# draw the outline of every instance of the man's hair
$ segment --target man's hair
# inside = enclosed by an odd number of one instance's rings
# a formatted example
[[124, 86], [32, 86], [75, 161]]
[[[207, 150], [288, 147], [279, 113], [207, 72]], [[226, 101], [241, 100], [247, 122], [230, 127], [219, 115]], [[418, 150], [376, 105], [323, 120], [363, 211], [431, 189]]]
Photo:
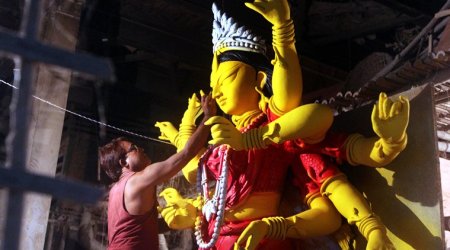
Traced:
[[124, 137], [120, 137], [114, 139], [107, 144], [99, 148], [98, 152], [99, 156], [99, 165], [105, 172], [114, 182], [118, 181], [122, 173], [122, 167], [120, 164], [120, 160], [124, 158], [126, 154], [126, 150], [121, 147], [120, 142], [123, 141], [130, 141]]

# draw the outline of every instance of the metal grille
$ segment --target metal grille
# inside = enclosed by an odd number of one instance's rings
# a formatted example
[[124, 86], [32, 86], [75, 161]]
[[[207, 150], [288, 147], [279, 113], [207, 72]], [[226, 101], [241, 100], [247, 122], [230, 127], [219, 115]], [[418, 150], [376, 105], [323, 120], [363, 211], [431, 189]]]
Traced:
[[19, 65], [20, 71], [20, 77], [16, 77], [14, 85], [20, 89], [13, 92], [10, 108], [10, 128], [6, 144], [6, 160], [5, 167], [0, 167], [0, 186], [9, 188], [5, 232], [1, 249], [18, 249], [21, 229], [21, 222], [24, 200], [23, 193], [29, 191], [48, 194], [58, 198], [70, 199], [84, 203], [95, 202], [101, 197], [103, 191], [80, 183], [61, 180], [26, 172], [26, 156], [28, 145], [27, 141], [30, 121], [29, 115], [32, 108], [31, 102], [34, 86], [36, 66], [38, 62], [59, 66], [88, 74], [101, 79], [113, 79], [113, 73], [111, 64], [108, 60], [94, 57], [88, 54], [75, 53], [47, 45], [39, 41], [39, 33], [41, 26], [43, 6], [41, 0], [25, 0], [21, 28], [17, 34], [0, 28], [0, 51], [15, 55], [16, 66]]

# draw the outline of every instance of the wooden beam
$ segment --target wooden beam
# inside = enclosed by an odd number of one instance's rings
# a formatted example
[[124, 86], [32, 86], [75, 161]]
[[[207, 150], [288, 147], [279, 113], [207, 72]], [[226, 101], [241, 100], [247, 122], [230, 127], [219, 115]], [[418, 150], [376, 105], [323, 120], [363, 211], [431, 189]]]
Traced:
[[386, 31], [408, 23], [415, 23], [423, 20], [424, 16], [418, 17], [411, 17], [403, 16], [390, 21], [382, 22], [376, 21], [378, 22], [369, 22], [362, 25], [357, 29], [349, 30], [347, 32], [343, 32], [330, 34], [323, 38], [317, 38], [311, 37], [311, 43], [317, 46], [322, 46], [347, 40], [362, 36], [384, 32]]
[[12, 169], [8, 169], [1, 166], [0, 169], [0, 187], [4, 187], [26, 191], [41, 193], [51, 195], [55, 198], [59, 199], [70, 200], [86, 203], [94, 203], [104, 196], [105, 190], [82, 183], [66, 179], [57, 179], [46, 176], [34, 174], [22, 171]]
[[209, 69], [211, 65], [212, 51], [212, 43], [206, 43], [199, 40], [195, 41], [186, 36], [181, 36], [171, 32], [160, 29], [156, 27], [130, 20], [126, 18], [122, 18], [120, 23], [119, 34], [117, 39], [120, 44], [126, 45], [145, 50], [162, 53], [172, 58], [176, 55], [175, 60], [179, 60], [183, 62], [188, 62], [196, 67], [207, 69]]
[[390, 8], [398, 11], [410, 16], [420, 17], [421, 16], [428, 19], [430, 19], [433, 17], [415, 8], [413, 8], [404, 4], [403, 4], [397, 0], [373, 0], [380, 3]]
[[48, 64], [55, 65], [91, 75], [103, 79], [113, 81], [115, 77], [112, 64], [109, 59], [96, 57], [86, 53], [75, 53], [62, 49], [46, 45], [31, 39], [24, 39], [3, 29], [0, 29], [0, 50], [9, 53], [15, 54], [31, 61], [37, 61]]

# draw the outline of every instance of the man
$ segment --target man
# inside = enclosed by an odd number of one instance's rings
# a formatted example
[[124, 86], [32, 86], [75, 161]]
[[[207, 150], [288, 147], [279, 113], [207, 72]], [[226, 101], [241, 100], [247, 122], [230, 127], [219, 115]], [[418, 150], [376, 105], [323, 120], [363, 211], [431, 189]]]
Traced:
[[117, 138], [99, 149], [99, 161], [101, 167], [114, 182], [109, 194], [108, 213], [108, 235], [109, 245], [108, 249], [113, 250], [118, 249], [122, 250], [155, 249], [159, 248], [158, 240], [156, 186], [173, 176], [194, 157], [206, 142], [209, 132], [209, 127], [204, 125], [204, 121], [216, 114], [216, 107], [211, 95], [201, 97], [201, 104], [204, 114], [203, 120], [193, 135], [187, 142], [184, 149], [173, 155], [166, 160], [161, 162], [152, 163], [149, 157], [145, 154], [143, 149], [124, 138]]

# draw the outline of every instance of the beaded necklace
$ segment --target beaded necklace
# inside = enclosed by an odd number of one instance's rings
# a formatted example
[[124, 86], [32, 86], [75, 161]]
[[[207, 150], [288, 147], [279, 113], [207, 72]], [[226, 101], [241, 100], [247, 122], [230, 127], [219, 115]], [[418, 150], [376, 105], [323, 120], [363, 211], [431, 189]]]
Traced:
[[[220, 152], [224, 152], [221, 158], [221, 171], [216, 183], [216, 187], [215, 192], [212, 198], [209, 198], [208, 191], [208, 181], [206, 175], [206, 165], [204, 161], [205, 155], [208, 155], [212, 149], [207, 150], [201, 158], [197, 180], [197, 188], [202, 191], [205, 202], [201, 213], [197, 216], [195, 224], [195, 235], [198, 246], [203, 249], [212, 248], [217, 241], [221, 227], [223, 222], [225, 209], [227, 189], [229, 158], [229, 147], [226, 145], [222, 145], [217, 149]], [[215, 214], [215, 221], [212, 236], [209, 242], [204, 242], [203, 239], [204, 232], [202, 232], [202, 227], [203, 215], [206, 221], [210, 221]], [[260, 125], [267, 120], [265, 114], [261, 112], [256, 118], [251, 121], [252, 122], [240, 131], [242, 132], [246, 132], [250, 129], [260, 126]]]

